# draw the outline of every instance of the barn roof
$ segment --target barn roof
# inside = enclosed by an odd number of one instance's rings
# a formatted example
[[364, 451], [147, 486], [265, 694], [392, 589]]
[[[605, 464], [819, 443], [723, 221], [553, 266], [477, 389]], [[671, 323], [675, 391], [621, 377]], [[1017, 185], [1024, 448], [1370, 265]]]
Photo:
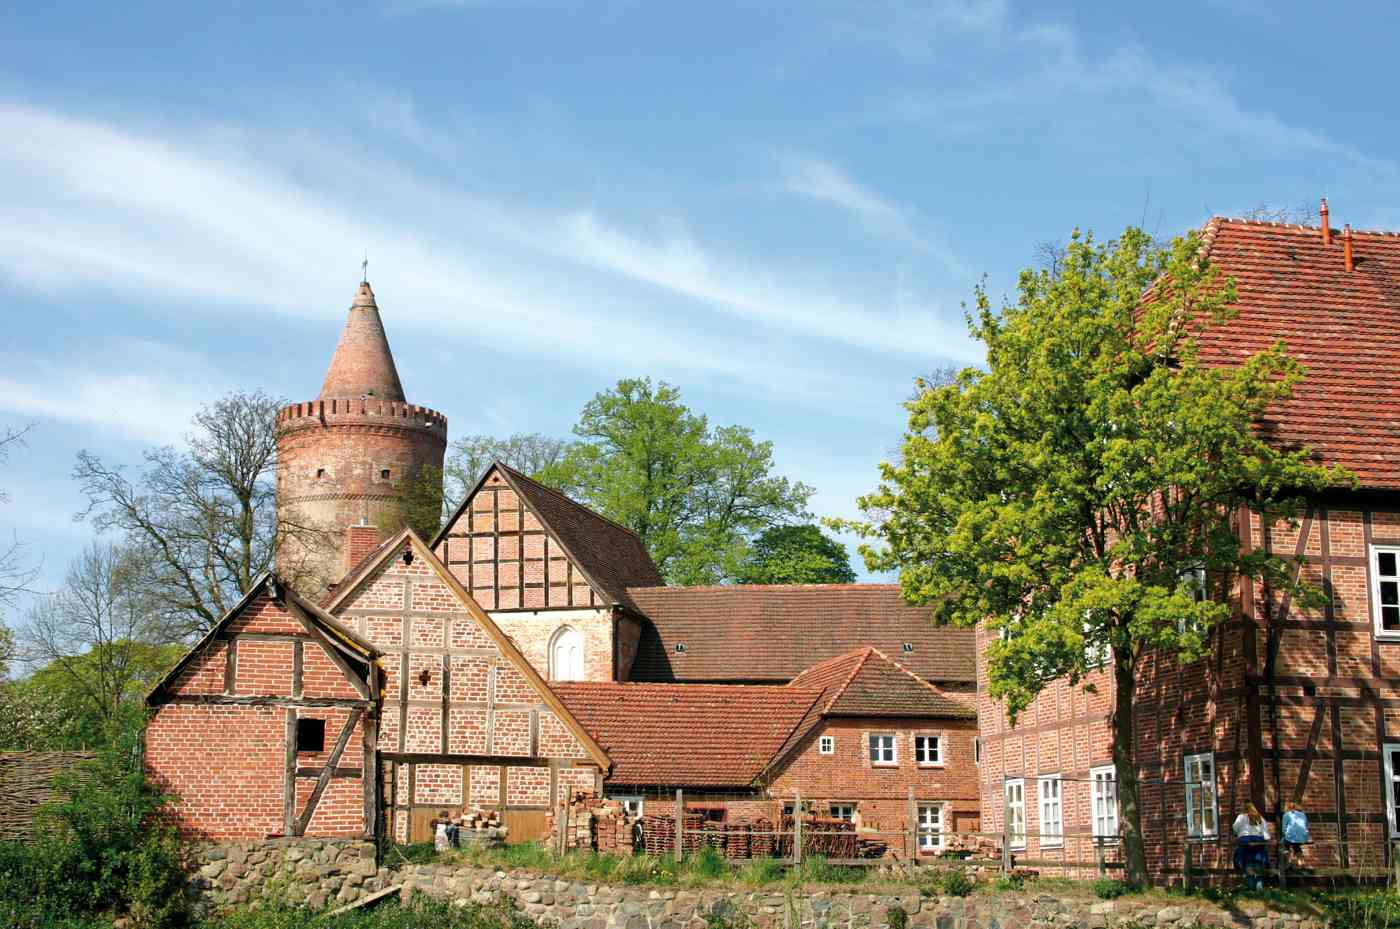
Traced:
[[976, 718], [976, 709], [968, 703], [951, 698], [877, 649], [867, 647], [814, 665], [795, 678], [789, 686], [796, 688], [820, 689], [823, 694], [816, 707], [826, 716], [890, 716], [911, 717]]
[[1334, 229], [1330, 244], [1324, 244], [1321, 228], [1216, 217], [1203, 230], [1206, 257], [1237, 283], [1237, 317], [1200, 334], [1201, 357], [1204, 361], [1232, 365], [1282, 339], [1289, 355], [1306, 365], [1306, 374], [1288, 401], [1270, 410], [1261, 425], [1266, 434], [1285, 446], [1309, 446], [1325, 464], [1343, 466], [1356, 475], [1362, 489], [1400, 490], [1400, 457], [1393, 453], [1400, 441], [1400, 382], [1390, 374], [1394, 359], [1400, 351], [1400, 234], [1368, 231], [1353, 232], [1354, 271], [1346, 269], [1344, 235]]
[[647, 617], [632, 674], [634, 680], [692, 682], [787, 682], [813, 664], [868, 646], [899, 656], [904, 666], [926, 680], [967, 683], [975, 681], [973, 630], [935, 625], [928, 608], [906, 604], [897, 585], [873, 584], [833, 585], [743, 585], [712, 587], [632, 587], [628, 592], [637, 608]]

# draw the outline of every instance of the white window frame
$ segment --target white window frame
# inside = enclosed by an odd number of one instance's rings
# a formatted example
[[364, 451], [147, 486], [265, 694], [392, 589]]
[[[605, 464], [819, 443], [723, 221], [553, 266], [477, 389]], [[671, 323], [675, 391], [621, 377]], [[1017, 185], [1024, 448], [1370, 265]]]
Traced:
[[[1185, 787], [1185, 811], [1188, 837], [1196, 839], [1215, 838], [1219, 832], [1219, 816], [1215, 766], [1213, 752], [1186, 755], [1183, 764]], [[1208, 808], [1214, 827], [1208, 830], [1204, 826], [1204, 813]], [[1202, 762], [1209, 762], [1210, 771], [1208, 779], [1200, 774]]]
[[644, 812], [644, 799], [641, 795], [629, 794], [617, 794], [615, 795], [609, 795], [608, 799], [619, 802], [623, 805], [624, 811], [627, 815], [633, 818], [640, 818]]
[[[1204, 567], [1196, 567], [1187, 572], [1187, 577], [1191, 583], [1193, 591], [1193, 600], [1198, 603], [1203, 602], [1209, 597], [1207, 574]], [[1184, 635], [1187, 631], [1187, 616], [1178, 616], [1177, 625], [1178, 634]]]
[[1116, 843], [1119, 838], [1119, 816], [1118, 797], [1115, 766], [1110, 765], [1091, 768], [1088, 775], [1091, 783], [1090, 809], [1092, 834], [1106, 843]]
[[[894, 733], [882, 732], [867, 733], [867, 753], [872, 767], [898, 767], [898, 739]], [[887, 745], [883, 740], [877, 753], [882, 757], [877, 759], [876, 739], [888, 740]], [[886, 753], [885, 749], [888, 749], [888, 761], [883, 758]]]
[[818, 745], [819, 754], [828, 756], [834, 754], [836, 742], [834, 735], [825, 734], [819, 736]]
[[[1390, 629], [1385, 628], [1383, 618], [1381, 595], [1382, 584], [1389, 582], [1389, 574], [1383, 580], [1379, 570], [1379, 557], [1382, 553], [1395, 555], [1398, 571], [1400, 571], [1400, 546], [1382, 545], [1371, 544], [1369, 551], [1367, 568], [1370, 581], [1370, 591], [1374, 632], [1377, 639], [1400, 639], [1400, 626]], [[1395, 580], [1400, 586], [1400, 575], [1396, 575]]]
[[[586, 638], [580, 630], [570, 625], [566, 624], [556, 629], [549, 639], [549, 665], [550, 681], [581, 681], [586, 679], [585, 659], [586, 655]], [[568, 649], [562, 657], [559, 653], [562, 649]], [[573, 667], [565, 667], [566, 662]]]
[[1025, 782], [1021, 777], [1004, 781], [1004, 814], [1007, 818], [1006, 826], [1010, 835], [1010, 847], [1014, 849], [1025, 849], [1026, 843]]
[[[829, 813], [833, 819], [838, 819], [849, 821], [853, 819], [856, 808], [855, 802], [831, 802], [829, 805]], [[846, 815], [841, 814], [846, 811]]]
[[1038, 777], [1037, 792], [1039, 812], [1039, 845], [1043, 848], [1057, 848], [1063, 846], [1064, 834], [1062, 784], [1059, 773]]
[[943, 848], [944, 831], [944, 806], [940, 803], [925, 803], [918, 805], [916, 814], [917, 848], [918, 852], [937, 852]]
[[1383, 744], [1383, 759], [1385, 782], [1382, 788], [1385, 792], [1386, 798], [1386, 809], [1389, 827], [1389, 834], [1391, 838], [1400, 837], [1400, 813], [1396, 807], [1397, 781], [1400, 781], [1400, 768], [1394, 764], [1393, 753], [1400, 753], [1400, 742], [1391, 742]]
[[1084, 650], [1085, 666], [1087, 670], [1095, 670], [1102, 669], [1107, 663], [1109, 649], [1106, 643], [1096, 643], [1090, 640], [1092, 630], [1090, 614], [1086, 610], [1082, 627], [1084, 642]]
[[[918, 767], [941, 767], [945, 765], [942, 740], [941, 734], [917, 733], [913, 736], [914, 750], [914, 756]], [[931, 739], [934, 759], [927, 761], [928, 751], [928, 744]], [[921, 739], [924, 743], [921, 748]]]

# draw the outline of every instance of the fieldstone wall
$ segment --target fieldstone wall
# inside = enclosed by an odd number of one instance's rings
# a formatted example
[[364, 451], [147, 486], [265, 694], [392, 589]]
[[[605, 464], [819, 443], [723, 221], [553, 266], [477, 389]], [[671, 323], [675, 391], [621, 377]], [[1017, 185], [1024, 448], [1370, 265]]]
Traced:
[[680, 889], [601, 884], [521, 871], [510, 872], [442, 865], [375, 864], [374, 846], [368, 843], [302, 839], [207, 847], [201, 851], [191, 888], [209, 908], [272, 897], [320, 908], [345, 905], [399, 884], [402, 895], [428, 894], [465, 903], [511, 902], [535, 921], [565, 929], [707, 929], [717, 921], [739, 929], [872, 929], [897, 924], [902, 909], [908, 929], [1190, 929], [1194, 927], [1246, 927], [1250, 929], [1327, 929], [1321, 917], [1272, 911], [1261, 904], [1245, 904], [1236, 909], [1223, 909], [1202, 901], [1150, 902], [1138, 899], [1112, 901], [1031, 893], [975, 894], [966, 898], [926, 896], [910, 891], [896, 894], [852, 893], [836, 888], [811, 888], [799, 895], [775, 890]]

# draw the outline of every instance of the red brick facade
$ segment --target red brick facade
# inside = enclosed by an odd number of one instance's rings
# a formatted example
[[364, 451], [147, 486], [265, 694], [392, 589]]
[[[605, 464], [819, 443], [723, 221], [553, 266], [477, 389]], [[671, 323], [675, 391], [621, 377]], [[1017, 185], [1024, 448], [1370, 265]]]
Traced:
[[[193, 652], [153, 696], [155, 711], [146, 731], [146, 769], [155, 782], [178, 798], [173, 812], [181, 832], [201, 838], [259, 839], [274, 835], [363, 836], [372, 830], [374, 763], [365, 741], [374, 724], [373, 702], [366, 693], [374, 672], [365, 661], [358, 676], [341, 668], [349, 659], [334, 652], [325, 635], [297, 616], [298, 606], [287, 599], [275, 599], [265, 582]], [[324, 721], [324, 742], [320, 751], [297, 751], [296, 732], [300, 720]]]

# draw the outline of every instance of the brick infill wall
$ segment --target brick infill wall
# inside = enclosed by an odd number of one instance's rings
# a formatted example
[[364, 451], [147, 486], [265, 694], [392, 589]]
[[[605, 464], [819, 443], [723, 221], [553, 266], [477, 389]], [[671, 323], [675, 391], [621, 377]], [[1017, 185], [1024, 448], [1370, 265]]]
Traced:
[[509, 900], [535, 922], [564, 929], [704, 929], [711, 920], [761, 929], [870, 929], [890, 925], [890, 912], [902, 907], [909, 929], [1106, 929], [1148, 926], [1188, 929], [1195, 927], [1247, 927], [1251, 929], [1326, 929], [1323, 919], [1270, 910], [1262, 904], [1246, 901], [1227, 911], [1203, 901], [1098, 900], [1090, 897], [1064, 898], [1036, 892], [977, 894], [964, 898], [924, 896], [913, 890], [900, 893], [850, 893], [839, 888], [812, 886], [797, 894], [780, 890], [696, 889], [602, 884], [519, 870], [509, 872], [449, 865], [376, 866], [373, 844], [338, 840], [271, 841], [203, 847], [197, 853], [190, 885], [205, 910], [272, 898], [319, 909], [351, 903], [389, 887], [402, 885], [410, 896], [418, 892], [459, 902], [491, 903]]

